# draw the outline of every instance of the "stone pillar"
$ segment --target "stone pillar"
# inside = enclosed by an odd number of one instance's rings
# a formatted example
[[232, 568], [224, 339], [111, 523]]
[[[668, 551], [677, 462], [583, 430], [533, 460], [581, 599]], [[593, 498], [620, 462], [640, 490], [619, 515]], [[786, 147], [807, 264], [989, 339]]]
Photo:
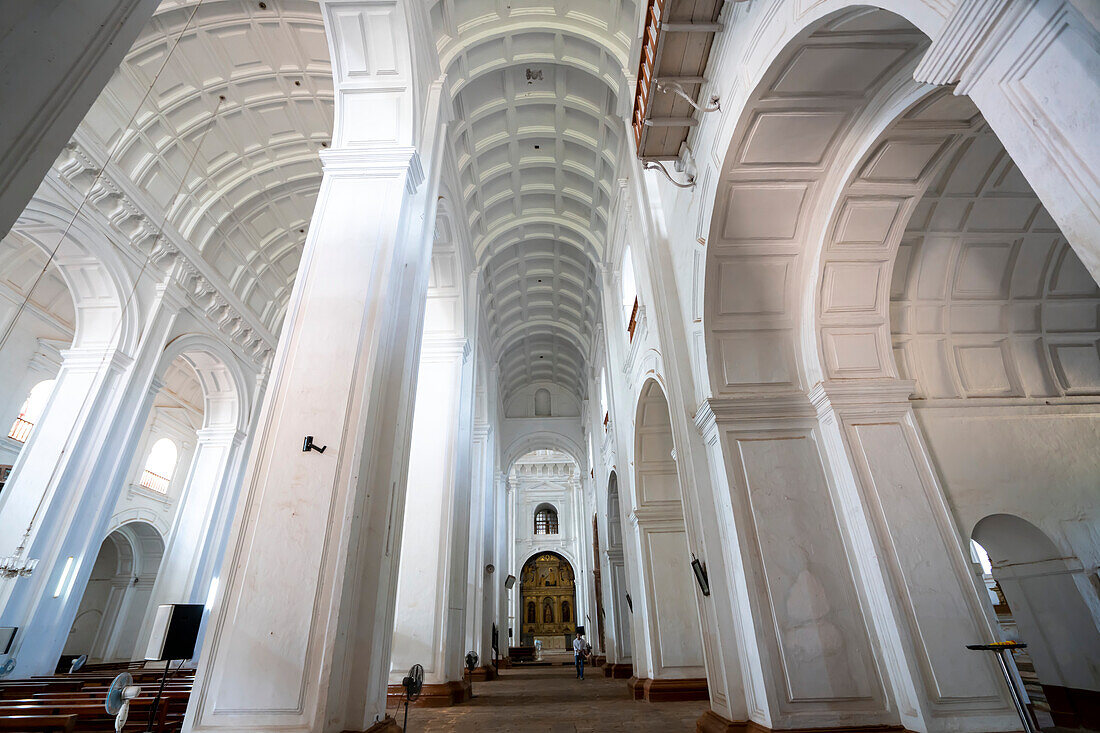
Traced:
[[[711, 460], [726, 470], [717, 472], [718, 505], [722, 510], [739, 625], [726, 639], [732, 639], [745, 666], [743, 690], [730, 690], [730, 709], [744, 711], [753, 722], [773, 729], [894, 724], [897, 717], [884, 695], [855, 580], [850, 572], [835, 501], [821, 450], [815, 412], [807, 397], [799, 392], [707, 400], [695, 417], [711, 449]], [[711, 712], [699, 721], [704, 730], [732, 730], [734, 725]], [[740, 692], [746, 703], [731, 699]]]
[[5, 235], [22, 212], [54, 162], [158, 6], [160, 0], [56, 0], [52, 2], [15, 3], [5, 8], [5, 16], [0, 22], [0, 66], [5, 72], [0, 80], [0, 99], [19, 101], [0, 107], [0, 236]]
[[400, 681], [414, 663], [424, 666], [424, 687], [418, 704], [433, 706], [458, 704], [470, 698], [470, 683], [464, 679], [465, 625], [471, 508], [469, 461], [461, 456], [469, 453], [470, 400], [465, 393], [473, 390], [471, 346], [468, 339], [425, 338], [422, 348], [413, 429], [401, 559], [397, 588], [397, 609], [390, 674], [390, 695], [395, 702], [405, 697]]
[[154, 377], [161, 354], [184, 302], [182, 291], [171, 281], [159, 286], [142, 320], [143, 332], [132, 357], [113, 347], [77, 347], [62, 352], [63, 361], [47, 408], [16, 463], [0, 504], [0, 554], [10, 554], [30, 525], [26, 555], [40, 560], [33, 575], [0, 584], [0, 625], [21, 628], [12, 652], [19, 660], [15, 678], [52, 673], [63, 648], [128, 471], [154, 397], [161, 386]]
[[1020, 727], [999, 673], [990, 656], [967, 651], [965, 645], [1000, 639], [985, 613], [970, 567], [968, 543], [957, 533], [952, 514], [927, 453], [908, 398], [915, 385], [912, 381], [889, 379], [825, 381], [809, 393], [819, 415], [822, 440], [832, 466], [838, 512], [843, 519], [857, 576], [863, 578], [868, 614], [878, 633], [880, 665], [889, 682], [905, 728], [924, 731], [1011, 730]]
[[[196, 431], [196, 447], [184, 489], [180, 497], [174, 523], [166, 544], [150, 606], [152, 610], [162, 603], [206, 603], [212, 577], [218, 566], [210, 558], [222, 541], [221, 532], [228, 529], [219, 519], [224, 519], [225, 505], [229, 503], [238, 485], [241, 456], [245, 436], [234, 427], [206, 427]], [[141, 638], [148, 634], [149, 616]]]
[[[409, 456], [408, 449], [430, 260], [447, 102], [442, 79], [434, 82], [424, 13], [412, 3], [321, 2], [332, 60], [336, 100], [332, 149], [322, 152], [324, 175], [257, 425], [215, 603], [184, 726], [185, 731], [308, 731], [318, 733], [393, 727], [385, 712], [396, 580]], [[302, 451], [306, 434], [327, 451]]]
[[[235, 521], [235, 537], [221, 573], [221, 599], [215, 608], [189, 707], [187, 730], [361, 730], [384, 718], [384, 688], [393, 618], [391, 585], [400, 544], [411, 391], [416, 388], [409, 363], [416, 357], [429, 259], [423, 222], [434, 218], [435, 182], [423, 185], [418, 151], [406, 148], [332, 150], [323, 156], [325, 174], [257, 430]], [[324, 453], [302, 451], [303, 436], [311, 434]]]
[[474, 424], [471, 449], [471, 465], [469, 540], [466, 599], [466, 623], [465, 648], [476, 652], [482, 665], [487, 662], [483, 640], [483, 622], [485, 618], [484, 591], [489, 577], [485, 576], [485, 565], [491, 562], [490, 555], [486, 553], [486, 536], [491, 530], [491, 517], [486, 516], [486, 508], [491, 498], [491, 487], [487, 486], [485, 467], [489, 426], [481, 422]]
[[917, 81], [938, 84], [957, 84], [954, 93], [971, 97], [1094, 278], [1100, 281], [1100, 200], [1094, 195], [1100, 174], [1100, 17], [1094, 3], [1066, 0], [959, 0], [914, 74]]
[[[819, 388], [810, 396], [795, 392], [707, 400], [697, 417], [719, 470], [715, 482], [724, 516], [739, 626], [730, 634], [746, 667], [742, 691], [749, 720], [774, 729], [900, 725], [911, 730], [1008, 730], [1015, 726], [988, 659], [967, 656], [960, 633], [978, 632], [966, 590], [952, 566], [963, 559], [941, 504], [935, 510], [904, 439], [894, 442], [901, 425], [878, 411], [863, 434], [874, 455], [871, 472], [891, 495], [890, 524], [881, 524], [877, 500], [855, 488], [844, 446], [860, 429], [838, 429], [838, 415], [857, 404], [842, 391]], [[701, 731], [732, 730], [741, 726], [710, 712], [698, 722]], [[896, 564], [883, 581], [878, 568], [888, 557]], [[913, 687], [935, 681], [935, 697]], [[882, 392], [865, 396], [865, 406], [881, 401]], [[923, 649], [915, 649], [911, 640], [922, 639]]]
[[604, 585], [606, 597], [607, 616], [610, 620], [608, 627], [608, 666], [609, 676], [622, 679], [633, 676], [633, 664], [630, 625], [631, 625], [630, 613], [626, 600], [628, 586], [623, 548], [620, 544], [605, 551], [608, 571]]

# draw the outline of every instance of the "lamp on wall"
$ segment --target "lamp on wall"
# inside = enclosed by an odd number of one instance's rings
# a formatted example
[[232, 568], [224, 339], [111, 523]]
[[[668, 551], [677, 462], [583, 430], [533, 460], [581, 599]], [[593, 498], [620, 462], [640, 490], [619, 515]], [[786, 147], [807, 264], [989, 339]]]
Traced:
[[691, 566], [701, 590], [704, 596], [710, 596], [709, 580], [705, 564], [700, 561], [693, 552]]

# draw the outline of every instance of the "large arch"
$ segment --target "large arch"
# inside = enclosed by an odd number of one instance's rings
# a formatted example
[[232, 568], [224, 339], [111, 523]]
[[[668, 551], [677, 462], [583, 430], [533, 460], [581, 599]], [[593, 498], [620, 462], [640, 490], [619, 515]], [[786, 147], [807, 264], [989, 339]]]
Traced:
[[696, 588], [689, 572], [690, 558], [669, 407], [664, 391], [656, 379], [648, 378], [640, 389], [634, 425], [634, 495], [631, 510], [632, 523], [637, 527], [634, 539], [639, 560], [640, 597], [634, 600], [634, 695], [652, 701], [675, 699], [708, 699], [700, 615]]
[[628, 602], [629, 586], [624, 549], [625, 532], [623, 527], [621, 503], [617, 474], [613, 469], [608, 477], [606, 510], [607, 534], [605, 553], [607, 559], [608, 575], [605, 585], [611, 616], [611, 642], [606, 649], [608, 657], [608, 672], [612, 677], [625, 679], [633, 675], [632, 653], [632, 611]]
[[[822, 702], [832, 699], [851, 721], [882, 722], [899, 712], [906, 727], [936, 729], [942, 716], [956, 716], [968, 726], [1014, 726], [1000, 680], [986, 660], [957, 658], [967, 639], [992, 635], [968, 574], [966, 555], [905, 402], [910, 386], [891, 379], [891, 348], [873, 329], [889, 322], [889, 279], [874, 268], [890, 268], [888, 237], [899, 237], [927, 179], [981, 123], [970, 102], [913, 82], [913, 73], [930, 43], [927, 35], [899, 15], [876, 8], [826, 4], [772, 53], [733, 126], [720, 170], [706, 253], [704, 326], [712, 418], [732, 504], [727, 508], [739, 536], [753, 539], [737, 550], [753, 609], [744, 638], [770, 660], [746, 682], [763, 686], [771, 725], [824, 725]], [[811, 658], [849, 682], [847, 690], [821, 688], [809, 676], [803, 635], [810, 628], [818, 629]], [[909, 111], [893, 139], [881, 139], [884, 130]], [[794, 611], [812, 596], [822, 601], [815, 611]], [[791, 485], [801, 486], [798, 507], [788, 500]], [[861, 183], [844, 196], [846, 183], [861, 177]]]
[[[567, 552], [555, 550], [539, 550], [530, 554], [519, 567], [520, 588], [517, 598], [518, 607], [517, 624], [519, 628], [518, 640], [522, 646], [534, 646], [536, 640], [541, 641], [544, 650], [564, 652], [570, 649], [569, 641], [577, 625], [579, 574], [576, 569], [575, 560], [570, 560]], [[570, 603], [570, 620], [564, 620], [562, 602]], [[565, 564], [559, 575], [555, 577], [553, 570], [557, 565], [547, 558], [555, 558], [559, 564]], [[550, 603], [549, 618], [546, 618], [546, 603]], [[530, 621], [529, 610], [534, 610], [534, 621]]]
[[1092, 729], [1100, 723], [1094, 702], [1100, 689], [1100, 675], [1092, 661], [1100, 657], [1100, 630], [1096, 614], [1082, 595], [1088, 584], [1078, 584], [1074, 579], [1081, 569], [1080, 558], [1066, 555], [1040, 528], [1022, 518], [1008, 514], [991, 514], [975, 524], [972, 537], [989, 553], [994, 578], [1003, 592], [1022, 640], [1028, 644], [1028, 650], [1057, 726]]
[[63, 655], [75, 656], [86, 654], [91, 662], [129, 661], [142, 658], [142, 623], [152, 605], [151, 593], [160, 568], [164, 547], [163, 536], [151, 525], [142, 521], [129, 521], [112, 530], [103, 541], [96, 558], [65, 645]]

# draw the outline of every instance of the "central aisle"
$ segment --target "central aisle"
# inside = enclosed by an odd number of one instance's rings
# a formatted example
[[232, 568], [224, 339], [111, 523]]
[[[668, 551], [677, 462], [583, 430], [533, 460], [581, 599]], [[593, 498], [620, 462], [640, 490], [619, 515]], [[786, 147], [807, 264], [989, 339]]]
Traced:
[[[647, 703], [630, 699], [625, 680], [606, 678], [600, 669], [587, 669], [585, 681], [576, 680], [572, 666], [526, 667], [502, 670], [500, 679], [489, 682], [474, 682], [474, 699], [462, 705], [446, 708], [409, 708], [408, 733], [478, 732], [489, 733], [505, 732], [568, 733], [591, 731], [616, 731], [677, 733], [694, 731], [696, 721], [709, 706], [706, 702]], [[388, 710], [400, 725], [402, 718], [402, 708]]]

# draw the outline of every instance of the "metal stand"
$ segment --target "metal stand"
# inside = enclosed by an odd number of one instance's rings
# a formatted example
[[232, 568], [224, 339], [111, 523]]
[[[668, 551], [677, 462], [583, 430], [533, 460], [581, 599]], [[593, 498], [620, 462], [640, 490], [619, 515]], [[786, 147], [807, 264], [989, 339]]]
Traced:
[[407, 695], [404, 704], [404, 718], [402, 727], [402, 731], [408, 731], [407, 724], [408, 715], [409, 701]]
[[1011, 671], [1005, 654], [1011, 654], [1013, 650], [1026, 648], [1026, 644], [1014, 642], [998, 642], [991, 644], [984, 644], [966, 645], [969, 650], [979, 650], [992, 652], [996, 658], [999, 667], [1003, 675], [1014, 705], [1024, 728], [1025, 733], [1039, 733], [1038, 727], [1024, 701], [1024, 697], [1017, 688], [1014, 676]]
[[166, 660], [164, 672], [162, 676], [156, 697], [150, 711], [150, 715], [147, 727], [147, 733], [153, 733], [156, 721], [156, 716], [159, 704], [170, 668], [171, 660]]

